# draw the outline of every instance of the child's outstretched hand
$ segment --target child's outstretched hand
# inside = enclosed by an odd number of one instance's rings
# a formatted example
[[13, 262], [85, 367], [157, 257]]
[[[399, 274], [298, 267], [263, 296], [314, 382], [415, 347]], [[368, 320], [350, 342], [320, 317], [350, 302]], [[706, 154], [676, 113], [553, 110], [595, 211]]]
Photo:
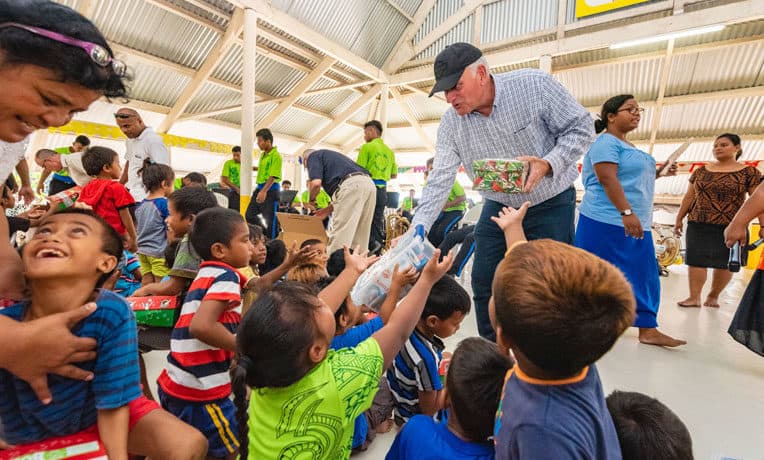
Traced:
[[407, 285], [413, 285], [416, 281], [418, 277], [418, 274], [414, 266], [410, 266], [407, 270], [400, 270], [396, 263], [392, 276], [391, 281], [391, 288], [396, 287], [399, 289]]
[[446, 257], [445, 257], [439, 262], [441, 251], [436, 249], [431, 259], [425, 266], [419, 279], [420, 281], [428, 283], [432, 285], [444, 276], [452, 266], [454, 259], [454, 252], [450, 251]]
[[380, 256], [371, 256], [368, 254], [368, 250], [361, 251], [360, 246], [356, 246], [355, 250], [351, 253], [348, 245], [343, 245], [345, 265], [346, 269], [351, 269], [360, 274], [364, 272], [367, 268], [378, 260]]
[[296, 241], [294, 241], [292, 246], [288, 249], [287, 254], [284, 260], [284, 265], [290, 268], [307, 263], [314, 257], [317, 255], [317, 251], [313, 250], [309, 246], [299, 249]]
[[498, 216], [492, 216], [491, 218], [499, 227], [505, 233], [509, 228], [518, 226], [522, 227], [522, 222], [531, 203], [526, 201], [519, 209], [517, 209], [510, 207], [505, 207], [500, 211]]

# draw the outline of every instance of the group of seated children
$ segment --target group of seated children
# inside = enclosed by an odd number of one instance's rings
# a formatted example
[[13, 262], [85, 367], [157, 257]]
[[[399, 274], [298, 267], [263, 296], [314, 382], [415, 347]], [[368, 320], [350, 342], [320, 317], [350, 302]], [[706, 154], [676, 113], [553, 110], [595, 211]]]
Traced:
[[[364, 450], [375, 434], [399, 427], [387, 459], [692, 459], [691, 439], [684, 425], [667, 407], [644, 395], [616, 392], [606, 402], [595, 363], [632, 323], [636, 306], [629, 284], [615, 267], [580, 249], [547, 240], [526, 242], [521, 224], [528, 205], [517, 210], [506, 207], [494, 220], [506, 236], [508, 252], [496, 271], [489, 308], [498, 343], [472, 337], [461, 342], [444, 373], [444, 339], [455, 334], [470, 309], [470, 296], [448, 273], [454, 258], [437, 252], [421, 271], [394, 268], [389, 291], [376, 316], [351, 300], [350, 291], [363, 272], [378, 259], [355, 248], [328, 255], [322, 241], [306, 241], [299, 250], [295, 244], [260, 277], [257, 270], [270, 255], [260, 229], [249, 226], [239, 213], [218, 206], [210, 191], [194, 186], [172, 192], [173, 174], [170, 168], [146, 164], [142, 178], [150, 195], [136, 209], [137, 231], [133, 228], [128, 191], [118, 188], [119, 165], [108, 149], [93, 147], [83, 157], [83, 165], [99, 181], [82, 197], [94, 211], [73, 208], [45, 216], [21, 257], [32, 297], [0, 312], [20, 322], [71, 310], [95, 301], [95, 311], [72, 330], [75, 334], [96, 340], [96, 352], [83, 355], [80, 367], [91, 373], [86, 381], [50, 375], [52, 400], [39, 401], [24, 381], [0, 369], [0, 424], [4, 428], [0, 449], [85, 432], [99, 437], [110, 459], [125, 459], [129, 453], [153, 458], [346, 459], [355, 451]], [[133, 295], [183, 295], [179, 316], [170, 335], [168, 361], [157, 382], [161, 409], [142, 393], [138, 356], [139, 338], [133, 314], [122, 298], [100, 287], [111, 278], [124, 254], [123, 245], [137, 250], [143, 284]], [[134, 261], [124, 270], [135, 271]]]

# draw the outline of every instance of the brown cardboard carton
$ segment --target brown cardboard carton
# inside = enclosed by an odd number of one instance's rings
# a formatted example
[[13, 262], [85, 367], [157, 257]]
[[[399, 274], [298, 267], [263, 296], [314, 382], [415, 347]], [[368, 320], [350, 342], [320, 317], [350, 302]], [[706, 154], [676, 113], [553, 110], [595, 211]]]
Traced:
[[278, 237], [281, 240], [289, 247], [295, 241], [300, 245], [305, 241], [311, 239], [317, 239], [325, 243], [328, 243], [328, 237], [323, 226], [323, 221], [319, 217], [289, 213], [277, 213], [277, 218], [282, 230]]

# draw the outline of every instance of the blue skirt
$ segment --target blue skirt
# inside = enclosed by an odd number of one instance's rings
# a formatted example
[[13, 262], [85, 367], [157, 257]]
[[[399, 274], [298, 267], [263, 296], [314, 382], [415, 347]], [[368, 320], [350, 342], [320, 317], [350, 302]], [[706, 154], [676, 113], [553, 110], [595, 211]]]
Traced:
[[643, 240], [625, 236], [623, 227], [604, 223], [594, 220], [583, 215], [579, 215], [575, 238], [575, 246], [586, 250], [611, 263], [621, 270], [631, 285], [636, 299], [637, 309], [634, 326], [642, 328], [657, 328], [657, 314], [660, 302], [660, 281], [654, 246], [650, 231], [645, 231]]

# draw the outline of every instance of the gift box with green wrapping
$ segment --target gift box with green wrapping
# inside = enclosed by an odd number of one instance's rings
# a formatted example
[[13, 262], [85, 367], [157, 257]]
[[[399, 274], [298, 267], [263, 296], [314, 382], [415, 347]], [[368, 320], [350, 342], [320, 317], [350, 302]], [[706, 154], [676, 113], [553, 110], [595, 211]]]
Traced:
[[51, 207], [57, 210], [62, 210], [73, 206], [79, 197], [82, 189], [80, 186], [76, 186], [48, 197]]
[[163, 327], [174, 327], [176, 318], [177, 297], [173, 296], [153, 296], [149, 297], [129, 297], [126, 299], [130, 305], [135, 315], [137, 324], [148, 326]]
[[479, 191], [490, 191], [500, 193], [521, 193], [529, 170], [528, 162], [515, 160], [499, 159], [482, 159], [473, 162], [473, 170], [474, 176], [473, 189]]

